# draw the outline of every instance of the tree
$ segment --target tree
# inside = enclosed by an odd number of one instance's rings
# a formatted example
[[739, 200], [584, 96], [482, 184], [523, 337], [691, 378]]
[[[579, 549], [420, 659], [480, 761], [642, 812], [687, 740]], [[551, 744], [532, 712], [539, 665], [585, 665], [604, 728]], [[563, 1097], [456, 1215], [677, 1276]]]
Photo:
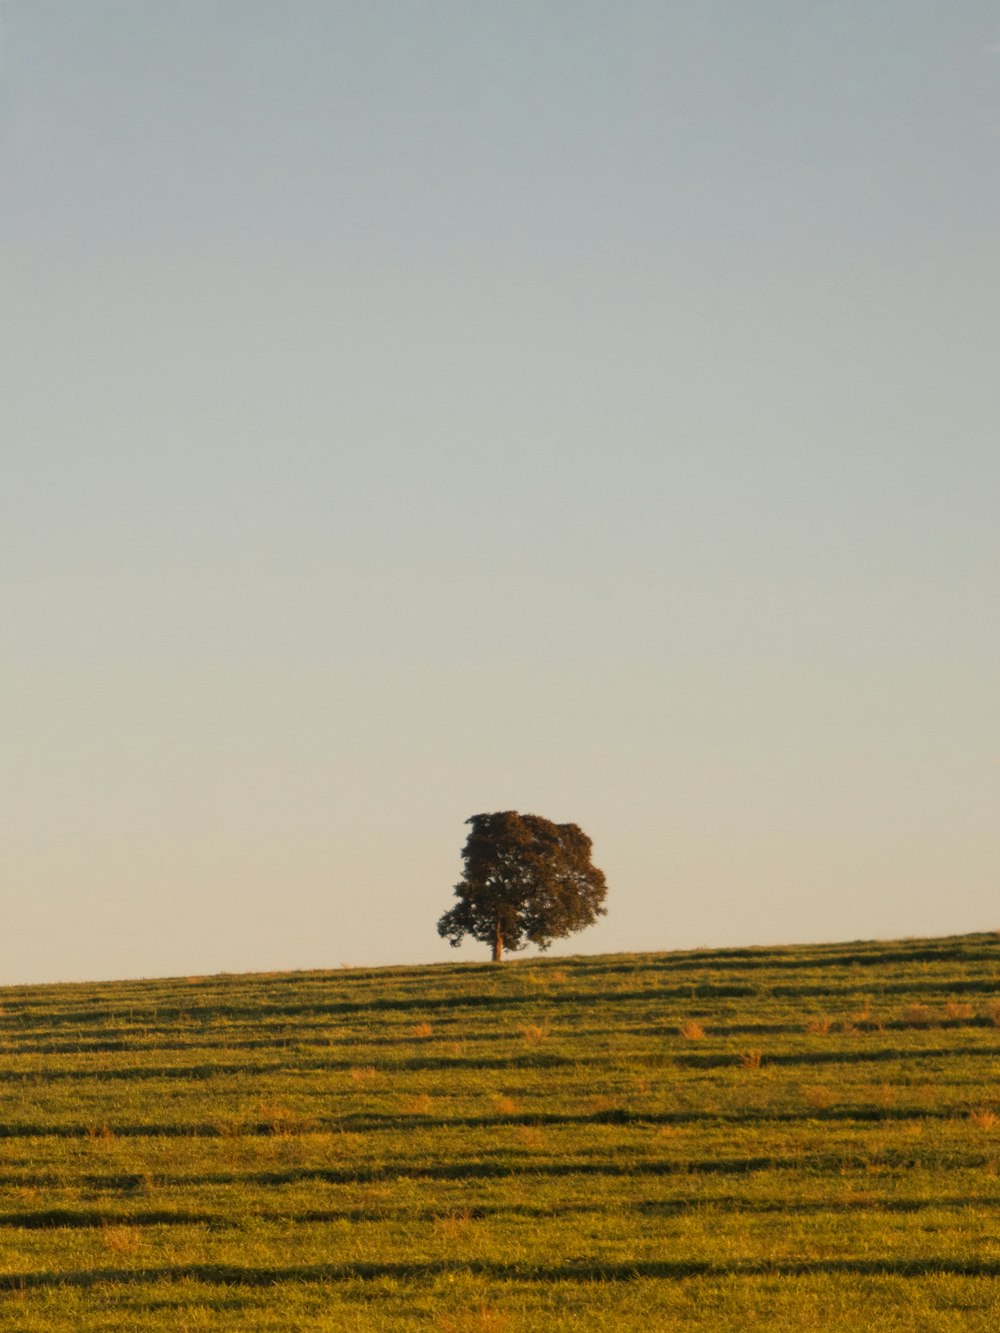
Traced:
[[466, 934], [491, 946], [493, 961], [500, 961], [505, 950], [518, 951], [530, 942], [544, 950], [555, 940], [590, 925], [607, 910], [602, 905], [606, 894], [605, 874], [591, 864], [591, 841], [576, 824], [557, 824], [535, 815], [507, 811], [475, 815], [465, 822], [472, 827], [463, 851], [464, 873], [454, 892], [459, 901], [438, 921], [438, 932], [457, 948]]

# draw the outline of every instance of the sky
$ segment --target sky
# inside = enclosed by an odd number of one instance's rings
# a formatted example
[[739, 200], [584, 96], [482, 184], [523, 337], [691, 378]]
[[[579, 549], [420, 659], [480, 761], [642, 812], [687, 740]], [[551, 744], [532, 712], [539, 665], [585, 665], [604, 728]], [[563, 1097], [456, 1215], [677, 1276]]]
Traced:
[[8, 0], [0, 6], [0, 781], [0, 981], [8, 983], [484, 959], [482, 944], [451, 950], [435, 926], [452, 901], [470, 814], [511, 808], [581, 825], [608, 880], [607, 918], [552, 948], [565, 954], [943, 934], [1000, 928], [1000, 610], [1000, 169], [1000, 12], [994, 0], [545, 0]]

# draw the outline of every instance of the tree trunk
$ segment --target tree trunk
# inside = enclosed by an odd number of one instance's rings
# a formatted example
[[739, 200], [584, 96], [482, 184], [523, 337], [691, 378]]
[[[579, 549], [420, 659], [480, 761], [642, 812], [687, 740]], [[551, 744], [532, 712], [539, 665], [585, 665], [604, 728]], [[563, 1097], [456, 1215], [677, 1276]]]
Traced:
[[503, 943], [501, 919], [498, 914], [496, 925], [496, 932], [493, 944], [492, 962], [500, 962], [502, 958]]

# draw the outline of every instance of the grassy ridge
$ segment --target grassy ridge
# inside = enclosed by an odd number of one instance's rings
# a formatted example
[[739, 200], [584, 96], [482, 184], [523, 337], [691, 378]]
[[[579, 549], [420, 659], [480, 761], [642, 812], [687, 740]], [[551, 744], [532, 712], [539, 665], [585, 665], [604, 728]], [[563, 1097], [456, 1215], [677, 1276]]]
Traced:
[[593, 958], [5, 989], [0, 1000], [0, 1327], [14, 1329], [505, 1329], [993, 1329], [1000, 1316], [1000, 938], [983, 935], [941, 940]]

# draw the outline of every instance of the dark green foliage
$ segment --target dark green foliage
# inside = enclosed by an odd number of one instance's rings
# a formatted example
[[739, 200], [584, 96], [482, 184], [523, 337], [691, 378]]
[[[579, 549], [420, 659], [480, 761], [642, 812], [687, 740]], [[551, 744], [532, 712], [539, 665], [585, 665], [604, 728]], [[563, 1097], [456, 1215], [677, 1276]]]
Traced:
[[607, 910], [603, 906], [606, 889], [604, 874], [591, 864], [591, 841], [576, 824], [557, 824], [536, 815], [510, 811], [475, 815], [466, 822], [472, 827], [463, 852], [465, 867], [463, 877], [454, 890], [459, 902], [438, 920], [438, 933], [457, 947], [467, 934], [493, 948], [493, 961], [499, 961], [504, 950], [518, 951], [531, 942], [544, 951], [551, 943], [591, 924]]

